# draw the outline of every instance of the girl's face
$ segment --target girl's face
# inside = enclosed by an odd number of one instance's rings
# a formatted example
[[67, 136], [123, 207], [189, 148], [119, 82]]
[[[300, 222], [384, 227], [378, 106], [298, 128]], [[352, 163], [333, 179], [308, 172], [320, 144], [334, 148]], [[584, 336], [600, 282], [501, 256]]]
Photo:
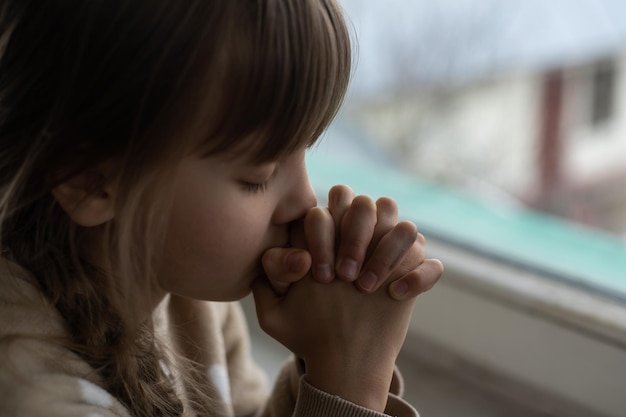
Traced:
[[206, 157], [190, 156], [183, 160], [174, 183], [174, 200], [167, 230], [163, 260], [157, 272], [160, 287], [165, 291], [192, 298], [219, 301], [237, 300], [249, 294], [252, 281], [262, 273], [260, 260], [264, 251], [272, 247], [285, 246], [288, 242], [288, 224], [304, 215], [308, 209], [316, 205], [316, 198], [309, 182], [304, 159], [306, 151], [302, 149], [271, 163], [256, 165], [249, 162], [244, 157], [233, 159], [222, 156]]

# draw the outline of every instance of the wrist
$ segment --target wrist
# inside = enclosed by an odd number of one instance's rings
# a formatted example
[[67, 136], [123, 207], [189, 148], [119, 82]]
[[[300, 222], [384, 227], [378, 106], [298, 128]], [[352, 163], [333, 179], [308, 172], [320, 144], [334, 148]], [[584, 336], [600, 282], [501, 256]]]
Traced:
[[369, 366], [363, 363], [352, 366], [345, 364], [318, 363], [309, 361], [305, 361], [306, 368], [305, 375], [308, 382], [316, 388], [363, 407], [379, 412], [384, 412], [393, 375], [394, 365], [378, 366]]

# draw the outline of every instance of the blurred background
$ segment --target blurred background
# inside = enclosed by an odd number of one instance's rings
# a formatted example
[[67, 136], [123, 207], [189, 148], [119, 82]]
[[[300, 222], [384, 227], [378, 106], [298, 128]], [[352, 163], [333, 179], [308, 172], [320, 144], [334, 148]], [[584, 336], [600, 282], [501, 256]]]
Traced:
[[[344, 182], [360, 193], [395, 197], [405, 217], [416, 222], [429, 241], [429, 255], [441, 258], [447, 271], [437, 288], [419, 297], [409, 336], [399, 363], [407, 381], [407, 397], [424, 416], [626, 416], [626, 19], [626, 0], [341, 0], [354, 28], [357, 50], [353, 82], [341, 114], [308, 160], [311, 177], [322, 204], [329, 186]], [[256, 331], [255, 353], [271, 372], [286, 353]]]
[[626, 234], [626, 148], [626, 86], [623, 81], [626, 70], [626, 2], [619, 0], [390, 0], [383, 1], [344, 0], [344, 5], [354, 25], [359, 45], [358, 64], [344, 117], [387, 152], [404, 170], [437, 182], [471, 190], [476, 194], [538, 209], [622, 236]]

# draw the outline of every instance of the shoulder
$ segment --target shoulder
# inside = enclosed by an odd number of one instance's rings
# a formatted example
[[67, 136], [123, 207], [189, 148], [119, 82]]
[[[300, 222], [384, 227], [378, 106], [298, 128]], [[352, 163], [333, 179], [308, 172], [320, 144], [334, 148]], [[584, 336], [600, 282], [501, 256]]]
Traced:
[[89, 416], [112, 417], [130, 417], [128, 411], [110, 394], [92, 382], [68, 375], [51, 373], [36, 374], [27, 380], [12, 379], [12, 381], [6, 381], [8, 374], [0, 371], [0, 397], [4, 399], [0, 403], [0, 416], [25, 417], [79, 417]]
[[58, 312], [50, 305], [41, 292], [32, 276], [25, 270], [16, 264], [0, 258], [0, 339], [25, 334], [56, 337], [64, 335], [63, 324]]
[[10, 415], [15, 416], [30, 415], [69, 416], [74, 415], [72, 410], [84, 410], [75, 415], [87, 415], [96, 408], [101, 416], [125, 415], [123, 411], [107, 413], [99, 410], [108, 404], [120, 409], [116, 401], [97, 385], [96, 373], [84, 362], [58, 342], [66, 339], [65, 327], [61, 318], [56, 310], [45, 298], [28, 272], [15, 264], [0, 258], [0, 399], [0, 416]]

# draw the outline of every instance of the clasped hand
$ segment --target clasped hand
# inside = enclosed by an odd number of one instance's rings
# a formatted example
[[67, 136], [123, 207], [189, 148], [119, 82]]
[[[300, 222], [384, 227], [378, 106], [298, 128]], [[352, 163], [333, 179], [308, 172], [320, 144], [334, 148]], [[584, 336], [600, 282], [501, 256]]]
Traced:
[[383, 412], [396, 358], [406, 335], [415, 297], [433, 286], [444, 272], [439, 260], [425, 259], [425, 240], [412, 222], [399, 222], [397, 204], [386, 197], [375, 201], [365, 196], [355, 197], [351, 190], [343, 185], [330, 189], [328, 208], [315, 207], [308, 212], [302, 222], [295, 224], [291, 233], [291, 248], [270, 248], [263, 257], [263, 265], [268, 279], [255, 282], [253, 289], [259, 322], [263, 330], [305, 361], [307, 381], [318, 388], [368, 408]]

